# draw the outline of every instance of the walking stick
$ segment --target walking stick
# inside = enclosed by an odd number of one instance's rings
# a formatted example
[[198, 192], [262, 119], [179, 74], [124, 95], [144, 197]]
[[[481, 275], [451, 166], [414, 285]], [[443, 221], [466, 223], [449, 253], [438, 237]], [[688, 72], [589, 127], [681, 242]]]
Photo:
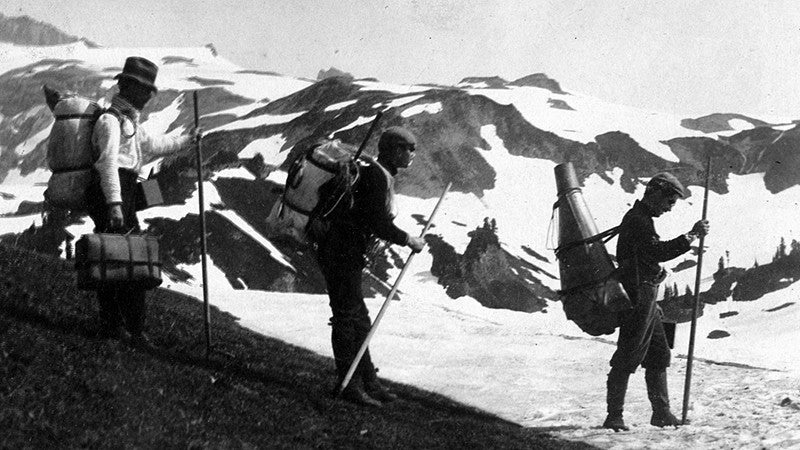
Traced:
[[[206, 345], [206, 358], [210, 358], [211, 349], [210, 326], [210, 308], [208, 292], [207, 262], [206, 255], [207, 250], [205, 214], [204, 207], [204, 198], [202, 168], [202, 151], [201, 138], [196, 141], [196, 165], [198, 184], [199, 206], [200, 229], [201, 235], [201, 256], [203, 297], [204, 305], [204, 326]], [[199, 128], [198, 96], [198, 92], [194, 90], [193, 95], [195, 128]]]
[[[705, 236], [701, 235], [699, 239], [699, 251], [695, 284], [695, 298], [694, 300], [689, 342], [685, 383], [683, 401], [682, 422], [685, 426], [687, 422], [688, 409], [690, 394], [691, 378], [696, 329], [700, 298], [700, 286], [704, 249], [704, 240]], [[711, 154], [709, 150], [707, 157], [706, 170], [705, 189], [702, 213], [702, 220], [706, 220], [707, 214], [710, 172], [711, 174]]]
[[[416, 253], [412, 252], [408, 257], [390, 292], [386, 298], [369, 331], [357, 354], [341, 384], [337, 392], [337, 396], [341, 394], [347, 386], [353, 375], [360, 361], [367, 349], [370, 341], [374, 334], [382, 318], [395, 295], [398, 289], [400, 281], [401, 281]], [[450, 188], [453, 183], [448, 183], [444, 191], [434, 207], [424, 228], [419, 237], [424, 237], [424, 236], [432, 224], [435, 215]]]

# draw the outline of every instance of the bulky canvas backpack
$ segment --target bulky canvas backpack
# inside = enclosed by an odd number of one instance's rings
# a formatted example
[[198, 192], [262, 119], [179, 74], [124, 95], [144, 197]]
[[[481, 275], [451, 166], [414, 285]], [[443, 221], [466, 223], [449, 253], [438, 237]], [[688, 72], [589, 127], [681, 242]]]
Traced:
[[92, 135], [95, 123], [101, 115], [107, 112], [114, 114], [122, 122], [120, 114], [116, 110], [103, 108], [95, 101], [76, 95], [63, 96], [45, 85], [44, 89], [47, 103], [54, 115], [55, 121], [49, 134], [47, 150], [47, 164], [52, 173], [44, 195], [47, 202], [58, 208], [81, 210], [88, 207], [90, 199], [87, 198], [87, 191], [93, 179], [93, 166], [99, 156], [92, 143]]
[[289, 168], [285, 189], [280, 200], [275, 203], [267, 219], [268, 234], [272, 237], [277, 236], [287, 236], [302, 244], [318, 243], [326, 234], [333, 216], [349, 210], [353, 205], [353, 187], [359, 178], [359, 168], [355, 158], [356, 148], [337, 140], [325, 140], [312, 145], [308, 150], [296, 158]]

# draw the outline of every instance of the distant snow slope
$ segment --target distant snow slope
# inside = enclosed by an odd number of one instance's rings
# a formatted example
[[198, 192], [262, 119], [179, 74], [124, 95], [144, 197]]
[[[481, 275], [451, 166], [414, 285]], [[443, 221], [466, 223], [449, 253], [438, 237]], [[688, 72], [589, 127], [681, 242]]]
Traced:
[[[77, 65], [103, 77], [102, 88], [109, 90], [127, 55], [141, 55], [159, 63], [158, 85], [166, 96], [163, 105], [149, 115], [144, 125], [156, 131], [183, 132], [191, 122], [190, 90], [214, 88], [201, 101], [204, 121], [216, 123], [206, 134], [208, 177], [204, 184], [204, 210], [218, 212], [227, 228], [252, 237], [259, 251], [278, 262], [280, 269], [299, 271], [299, 263], [314, 259], [262, 236], [266, 204], [257, 196], [273, 195], [286, 180], [286, 172], [280, 169], [294, 146], [312, 138], [335, 135], [358, 141], [379, 110], [390, 119], [381, 125], [403, 124], [424, 133], [444, 124], [454, 133], [420, 146], [420, 152], [431, 151], [446, 170], [464, 169], [453, 178], [477, 176], [469, 170], [486, 169], [486, 188], [449, 193], [430, 232], [439, 235], [460, 254], [470, 242], [468, 234], [488, 218], [496, 220], [502, 249], [555, 277], [560, 271], [547, 235], [556, 194], [553, 170], [557, 162], [593, 153], [561, 154], [568, 150], [544, 146], [536, 153], [511, 145], [510, 139], [535, 147], [542, 139], [588, 153], [596, 136], [613, 131], [625, 133], [646, 151], [624, 157], [659, 160], [670, 168], [679, 158], [663, 141], [678, 137], [718, 137], [681, 127], [681, 117], [600, 102], [580, 94], [560, 94], [534, 87], [486, 88], [486, 83], [465, 83], [462, 87], [410, 86], [362, 80], [325, 84], [317, 91], [310, 81], [242, 69], [204, 48], [91, 48], [78, 43], [49, 47], [23, 47], [0, 43], [0, 74], [31, 65], [29, 72], [15, 75], [21, 80]], [[796, 325], [800, 319], [800, 284], [786, 279], [783, 287], [753, 302], [724, 301], [707, 307], [698, 323], [696, 355], [699, 361], [693, 409], [694, 426], [676, 431], [650, 429], [642, 380], [632, 383], [629, 412], [634, 431], [617, 436], [594, 428], [604, 416], [604, 379], [615, 336], [591, 339], [565, 318], [560, 303], [550, 298], [544, 312], [532, 314], [485, 308], [469, 296], [451, 300], [430, 272], [433, 258], [426, 250], [417, 256], [401, 287], [402, 302], [394, 302], [371, 346], [382, 376], [440, 392], [530, 427], [541, 427], [607, 448], [712, 448], [800, 446], [798, 414], [779, 405], [783, 397], [797, 398], [798, 351]], [[795, 185], [774, 194], [765, 188], [765, 172], [728, 175], [725, 194], [710, 193], [708, 213], [710, 224], [702, 287], [707, 289], [719, 259], [742, 269], [770, 262], [780, 239], [800, 239], [798, 207], [800, 186]], [[247, 290], [247, 282], [239, 278], [234, 288], [213, 257], [209, 257], [211, 303], [237, 316], [249, 328], [330, 356], [327, 300], [324, 296]], [[2, 152], [23, 157], [0, 185], [0, 234], [19, 233], [42, 222], [41, 213], [16, 213], [22, 206], [40, 203], [49, 174], [34, 153], [47, 134], [29, 123], [42, 119], [41, 103], [13, 117], [0, 117], [14, 131], [23, 121], [37, 131]], [[635, 160], [630, 165], [584, 174], [582, 192], [600, 231], [616, 226], [627, 209], [640, 197], [650, 173], [640, 173]], [[193, 166], [185, 162], [176, 169], [160, 160], [149, 165], [173, 169], [167, 182], [181, 193], [174, 203], [140, 212], [142, 225], [161, 219], [162, 227], [198, 215], [199, 198]], [[440, 194], [434, 189], [441, 171], [417, 186], [425, 198], [399, 194], [397, 224], [412, 233], [419, 232]], [[703, 191], [693, 184], [691, 197], [655, 223], [663, 239], [688, 231], [701, 216]], [[673, 405], [679, 404], [680, 379], [688, 340], [688, 325], [679, 325], [672, 381]], [[164, 286], [200, 297], [200, 265], [181, 263], [176, 268], [194, 276], [185, 282], [168, 279]], [[258, 154], [263, 158], [268, 178], [261, 181], [243, 167]], [[694, 286], [695, 269], [675, 272], [669, 283]], [[89, 219], [66, 228], [75, 236], [92, 231]], [[476, 100], [474, 110], [462, 111], [445, 100]], [[524, 120], [496, 107], [494, 117], [485, 111], [498, 105], [512, 105]], [[557, 279], [536, 275], [542, 284], [554, 290], [561, 288]], [[671, 267], [696, 258], [689, 253], [664, 265]], [[731, 120], [731, 128], [759, 132], [738, 120]], [[401, 270], [394, 262], [388, 271], [390, 284]], [[396, 249], [395, 261], [407, 258], [408, 249]], [[367, 300], [374, 315], [383, 299]], [[221, 180], [236, 188], [224, 197]], [[195, 246], [195, 236], [182, 236], [187, 247]], [[518, 127], [536, 131], [520, 139]], [[230, 102], [216, 102], [220, 91]], [[607, 245], [613, 254], [615, 239]]]

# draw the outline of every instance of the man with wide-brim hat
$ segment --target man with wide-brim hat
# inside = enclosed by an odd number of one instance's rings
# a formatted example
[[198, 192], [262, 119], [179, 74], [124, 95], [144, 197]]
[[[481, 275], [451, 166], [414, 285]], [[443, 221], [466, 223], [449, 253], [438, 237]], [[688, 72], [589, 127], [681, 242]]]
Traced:
[[[90, 204], [88, 212], [95, 225], [95, 233], [119, 233], [124, 234], [141, 231], [136, 212], [136, 189], [140, 168], [150, 159], [191, 148], [193, 141], [199, 138], [199, 129], [180, 137], [153, 136], [140, 126], [141, 110], [158, 92], [155, 84], [158, 68], [154, 63], [142, 57], [133, 56], [126, 59], [122, 72], [113, 77], [118, 80], [119, 92], [113, 96], [110, 108], [98, 118], [93, 130], [92, 143], [99, 156], [94, 165], [96, 172], [96, 181], [89, 189]], [[99, 336], [124, 340], [140, 346], [149, 346], [149, 340], [144, 333], [146, 290], [133, 286], [128, 288], [102, 288], [97, 291], [100, 325]]]
[[156, 93], [158, 89], [155, 84], [158, 68], [153, 62], [141, 57], [128, 57], [122, 71], [113, 78], [119, 80], [121, 79], [132, 80]]
[[619, 228], [616, 256], [619, 264], [619, 279], [633, 303], [633, 308], [619, 313], [620, 326], [616, 350], [610, 361], [611, 368], [607, 380], [607, 415], [603, 427], [619, 431], [628, 429], [623, 420], [623, 408], [629, 377], [641, 365], [645, 370], [645, 378], [648, 396], [652, 409], [651, 424], [660, 427], [681, 425], [670, 409], [666, 370], [670, 366], [671, 353], [662, 321], [662, 313], [656, 302], [659, 285], [667, 275], [659, 263], [671, 260], [689, 251], [690, 243], [709, 232], [708, 220], [697, 221], [688, 233], [680, 235], [668, 241], [662, 241], [655, 230], [653, 218], [658, 217], [672, 210], [678, 199], [686, 197], [686, 190], [678, 179], [670, 173], [664, 172], [655, 175], [648, 182], [642, 199], [636, 201], [624, 217]]

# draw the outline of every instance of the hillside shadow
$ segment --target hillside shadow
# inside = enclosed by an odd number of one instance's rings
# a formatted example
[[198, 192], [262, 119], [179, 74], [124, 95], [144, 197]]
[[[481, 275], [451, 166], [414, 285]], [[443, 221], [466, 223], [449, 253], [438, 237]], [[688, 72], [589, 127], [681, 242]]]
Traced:
[[[0, 440], [3, 446], [23, 442], [36, 446], [64, 445], [86, 447], [86, 432], [91, 432], [97, 447], [117, 441], [145, 447], [167, 447], [192, 439], [184, 423], [201, 423], [211, 448], [234, 436], [265, 446], [335, 448], [349, 447], [468, 448], [594, 448], [584, 444], [562, 441], [437, 394], [402, 384], [385, 381], [400, 396], [398, 401], [379, 409], [362, 408], [332, 397], [335, 377], [332, 359], [240, 327], [235, 317], [212, 307], [212, 351], [207, 358], [202, 337], [203, 310], [195, 298], [163, 289], [148, 292], [148, 331], [155, 347], [148, 350], [132, 349], [115, 341], [86, 339], [96, 314], [93, 294], [76, 290], [70, 262], [0, 244], [0, 286], [2, 290], [0, 306], [0, 392], [9, 406], [0, 406], [8, 425], [19, 431]], [[281, 418], [274, 427], [251, 427], [247, 418], [276, 416]], [[107, 411], [102, 404], [112, 399], [122, 409]], [[16, 415], [18, 408], [33, 408], [35, 413]], [[209, 407], [215, 412], [213, 422], [208, 416]], [[143, 417], [136, 412], [142, 408], [149, 412]], [[122, 434], [107, 434], [109, 428]], [[60, 383], [51, 383], [55, 374]]]

